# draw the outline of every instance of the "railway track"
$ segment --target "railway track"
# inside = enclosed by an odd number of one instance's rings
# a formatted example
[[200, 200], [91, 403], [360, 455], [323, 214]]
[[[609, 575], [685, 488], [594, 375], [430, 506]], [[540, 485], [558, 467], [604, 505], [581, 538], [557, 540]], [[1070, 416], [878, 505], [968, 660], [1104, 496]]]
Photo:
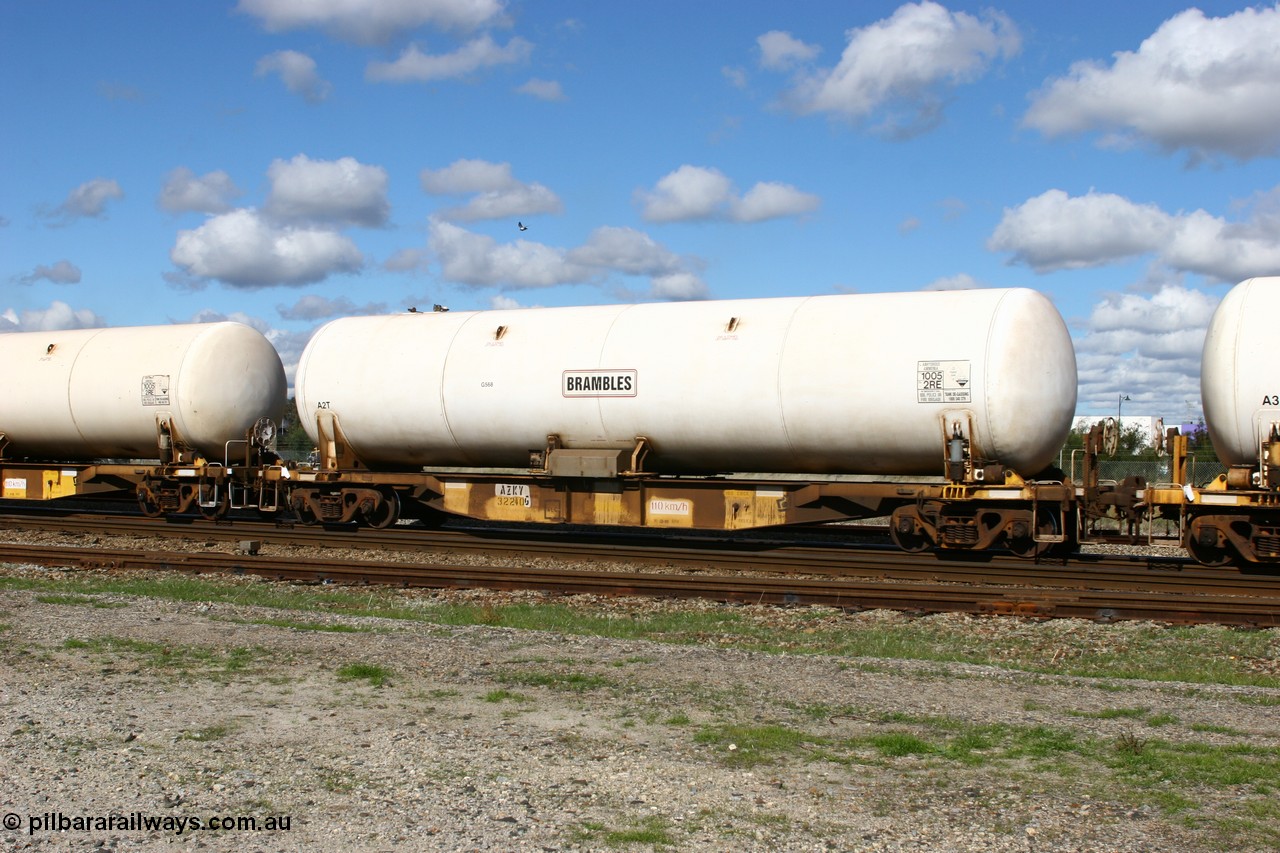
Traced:
[[[391, 530], [294, 528], [241, 519], [219, 524], [79, 514], [52, 516], [0, 516], [0, 530], [35, 529], [98, 536], [186, 538], [302, 548], [306, 553], [287, 555], [178, 551], [142, 553], [138, 548], [0, 543], [0, 561], [115, 569], [177, 570], [197, 574], [219, 572], [257, 575], [281, 580], [449, 588], [536, 589], [560, 592], [699, 598], [745, 603], [823, 605], [853, 610], [885, 608], [923, 613], [948, 611], [1117, 621], [1134, 619], [1265, 627], [1280, 626], [1280, 578], [1204, 568], [1186, 560], [1150, 557], [1085, 556], [1037, 564], [991, 555], [983, 561], [944, 559], [931, 555], [907, 555], [888, 548], [754, 538], [740, 541], [698, 536], [680, 540], [630, 535], [603, 538], [505, 529], [433, 530], [403, 526]], [[457, 564], [450, 555], [481, 554], [504, 565]], [[316, 548], [351, 550], [359, 559], [317, 559]], [[528, 568], [530, 558], [577, 565], [573, 568]]]

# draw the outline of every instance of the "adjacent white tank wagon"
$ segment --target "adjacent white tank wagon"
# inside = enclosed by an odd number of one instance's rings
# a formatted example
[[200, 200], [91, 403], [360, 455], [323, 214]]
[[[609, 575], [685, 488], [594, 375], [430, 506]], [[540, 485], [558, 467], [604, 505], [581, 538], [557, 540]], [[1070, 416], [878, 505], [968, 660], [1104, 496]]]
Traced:
[[1177, 522], [1151, 539], [1178, 537], [1201, 563], [1280, 564], [1280, 387], [1272, 377], [1277, 347], [1267, 319], [1280, 312], [1280, 276], [1247, 280], [1228, 293], [1211, 322], [1204, 347], [1202, 385], [1207, 425], [1228, 473], [1197, 484], [1187, 436], [1169, 434], [1168, 482], [1148, 483], [1136, 474], [1119, 483], [1100, 477], [1106, 425], [1093, 426], [1067, 475], [1052, 466], [1070, 428], [1076, 399], [1076, 362], [1066, 325], [1045, 296], [1023, 289], [834, 296], [346, 318], [320, 328], [302, 355], [296, 378], [297, 409], [316, 449], [306, 463], [282, 461], [273, 444], [287, 385], [279, 357], [264, 336], [235, 323], [0, 335], [0, 500], [37, 501], [133, 491], [143, 513], [154, 516], [196, 513], [212, 519], [246, 508], [300, 522], [388, 527], [407, 514], [432, 524], [452, 515], [499, 522], [729, 531], [887, 516], [890, 538], [903, 550], [1006, 551], [1027, 558], [1070, 555], [1078, 543], [1112, 535], [1097, 525], [1114, 518], [1134, 537], [1151, 518]]
[[280, 358], [269, 341], [250, 327], [235, 322], [0, 334], [0, 432], [5, 440], [3, 455], [10, 459], [88, 460], [93, 459], [156, 459], [164, 456], [166, 442], [183, 443], [213, 461], [222, 462], [228, 441], [244, 441], [247, 431], [263, 417], [278, 417], [286, 398], [286, 381]]
[[1205, 419], [1213, 445], [1221, 461], [1228, 466], [1257, 464], [1260, 442], [1266, 440], [1272, 424], [1280, 421], [1280, 334], [1275, 327], [1275, 318], [1280, 315], [1280, 277], [1259, 277], [1246, 280], [1232, 288], [1218, 306], [1209, 324], [1202, 355], [1201, 388]]
[[474, 312], [422, 313], [334, 320], [316, 333], [303, 355], [295, 378], [298, 409], [317, 443], [325, 418], [335, 416], [351, 452], [366, 466], [529, 466], [530, 452], [545, 447], [551, 435], [557, 447], [572, 451], [629, 451], [645, 440], [648, 470], [683, 474], [733, 471], [910, 475], [943, 473], [945, 440], [953, 435], [967, 442], [967, 454], [1031, 476], [1053, 462], [1072, 423], [1077, 383], [1074, 351], [1066, 326], [1048, 298], [1027, 288], [855, 295]]
[[1197, 491], [1189, 490], [1181, 508], [1185, 543], [1192, 556], [1205, 563], [1222, 564], [1242, 557], [1246, 561], [1280, 561], [1280, 524], [1275, 511], [1280, 484], [1280, 375], [1276, 370], [1280, 348], [1273, 320], [1280, 311], [1280, 277], [1257, 277], [1243, 281], [1229, 291], [1215, 311], [1208, 328], [1202, 355], [1201, 390], [1205, 420], [1215, 452], [1229, 470]]

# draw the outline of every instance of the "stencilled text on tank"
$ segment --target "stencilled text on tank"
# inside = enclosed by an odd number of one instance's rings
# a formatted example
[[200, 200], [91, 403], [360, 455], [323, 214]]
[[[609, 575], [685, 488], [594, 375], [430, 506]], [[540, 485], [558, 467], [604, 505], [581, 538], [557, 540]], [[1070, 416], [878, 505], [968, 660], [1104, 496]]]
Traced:
[[917, 403], [970, 403], [972, 396], [969, 360], [917, 361]]
[[170, 375], [143, 375], [141, 386], [141, 402], [143, 406], [170, 406]]
[[532, 506], [532, 499], [530, 486], [525, 484], [514, 484], [496, 483], [495, 488], [495, 496], [499, 506], [518, 506], [527, 508]]
[[638, 372], [634, 369], [621, 369], [611, 370], [592, 369], [588, 370], [563, 370], [561, 388], [563, 397], [635, 397], [638, 393]]

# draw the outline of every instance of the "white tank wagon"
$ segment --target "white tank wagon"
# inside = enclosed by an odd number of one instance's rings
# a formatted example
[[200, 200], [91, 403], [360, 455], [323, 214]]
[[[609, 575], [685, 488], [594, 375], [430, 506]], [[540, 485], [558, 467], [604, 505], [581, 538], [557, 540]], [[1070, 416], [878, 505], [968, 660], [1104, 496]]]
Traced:
[[1217, 307], [1208, 327], [1202, 357], [1201, 388], [1205, 419], [1214, 448], [1223, 463], [1230, 466], [1258, 465], [1260, 443], [1268, 439], [1271, 425], [1280, 421], [1280, 338], [1276, 329], [1276, 318], [1280, 316], [1280, 277], [1250, 278], [1232, 288]]
[[1047, 297], [1027, 289], [855, 295], [358, 317], [335, 320], [316, 332], [300, 360], [295, 383], [298, 407], [313, 441], [334, 419], [352, 453], [370, 467], [428, 466], [528, 467], [531, 450], [647, 452], [646, 470], [684, 474], [731, 471], [932, 475], [944, 473], [944, 439], [955, 435], [966, 443], [966, 455], [1033, 476], [1053, 461], [1072, 423], [1077, 383], [1074, 352], [1067, 328]]
[[264, 417], [278, 418], [286, 400], [286, 380], [280, 359], [271, 343], [257, 331], [236, 322], [0, 334], [0, 431], [4, 438], [3, 456], [10, 459], [84, 460], [96, 459], [158, 459], [181, 462], [183, 447], [221, 463], [229, 441], [245, 441], [247, 431]]
[[1275, 510], [1280, 484], [1280, 351], [1275, 322], [1280, 313], [1280, 277], [1254, 277], [1238, 284], [1225, 295], [1209, 323], [1202, 356], [1201, 389], [1205, 420], [1214, 449], [1229, 471], [1192, 494], [1186, 509], [1185, 542], [1191, 554], [1204, 563], [1219, 564], [1241, 558], [1249, 562], [1280, 562], [1280, 521]]

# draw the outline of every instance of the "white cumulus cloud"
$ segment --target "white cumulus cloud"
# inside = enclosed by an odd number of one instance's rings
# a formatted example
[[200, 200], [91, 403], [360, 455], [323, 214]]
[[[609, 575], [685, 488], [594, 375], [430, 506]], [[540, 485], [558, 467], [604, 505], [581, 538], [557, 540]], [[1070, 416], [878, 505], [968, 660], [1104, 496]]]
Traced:
[[1161, 253], [1161, 259], [1172, 268], [1201, 274], [1220, 281], [1233, 283], [1258, 275], [1280, 274], [1280, 217], [1273, 211], [1260, 213], [1243, 222], [1229, 222], [1200, 210], [1178, 217], [1176, 231]]
[[359, 307], [343, 296], [333, 299], [314, 294], [308, 294], [301, 297], [291, 306], [277, 305], [277, 311], [283, 319], [315, 321], [339, 316], [372, 315], [385, 313], [387, 309], [386, 303], [368, 303]]
[[428, 263], [424, 250], [413, 248], [407, 248], [398, 250], [385, 260], [382, 265], [383, 269], [391, 272], [408, 273], [426, 270]]
[[1006, 211], [987, 243], [988, 250], [1011, 253], [1011, 262], [1025, 264], [1040, 273], [1100, 266], [1149, 254], [1174, 271], [1197, 273], [1221, 282], [1236, 282], [1255, 275], [1280, 274], [1280, 187], [1255, 198], [1245, 221], [1231, 222], [1201, 210], [1172, 215], [1151, 204], [1139, 204], [1118, 195], [1093, 192], [1075, 198], [1058, 189], [1050, 190]]
[[268, 55], [260, 59], [255, 66], [255, 75], [259, 77], [274, 73], [278, 74], [289, 91], [300, 96], [310, 103], [318, 103], [324, 101], [331, 92], [331, 84], [319, 76], [316, 62], [305, 54], [291, 50], [281, 50]]
[[501, 244], [489, 236], [477, 234], [447, 221], [432, 219], [428, 244], [446, 280], [471, 287], [496, 287], [503, 290], [517, 290], [571, 284], [603, 284], [618, 275], [649, 278], [649, 296], [670, 299], [698, 298], [706, 295], [706, 287], [697, 274], [695, 260], [676, 255], [641, 232], [629, 228], [605, 227], [596, 229], [583, 245], [566, 250], [523, 239]]
[[501, 294], [497, 294], [490, 298], [490, 307], [495, 310], [513, 310], [525, 307], [520, 304], [518, 300]]
[[260, 19], [267, 31], [278, 32], [301, 28], [320, 28], [339, 38], [363, 44], [381, 43], [399, 33], [426, 26], [448, 29], [469, 30], [501, 22], [505, 4], [499, 0], [240, 0], [236, 10]]
[[1152, 294], [1132, 293], [1112, 293], [1096, 304], [1084, 325], [1084, 334], [1075, 338], [1080, 387], [1079, 407], [1104, 412], [1115, 411], [1120, 394], [1131, 397], [1124, 409], [1165, 418], [1170, 425], [1191, 420], [1199, 410], [1199, 382], [1201, 353], [1207, 326], [1219, 299], [1204, 292], [1168, 282]]
[[684, 301], [704, 299], [708, 296], [708, 290], [704, 281], [693, 272], [681, 272], [656, 275], [652, 277], [652, 284], [650, 294], [652, 298], [661, 300]]
[[558, 102], [567, 100], [562, 87], [558, 81], [553, 81], [533, 78], [515, 89], [515, 91], [545, 101]]
[[496, 163], [475, 159], [460, 159], [441, 170], [423, 170], [420, 174], [421, 185], [425, 191], [431, 194], [461, 194], [506, 189], [520, 184], [514, 177], [510, 163]]
[[1067, 75], [1050, 82], [1036, 95], [1023, 123], [1050, 136], [1098, 131], [1104, 145], [1150, 144], [1167, 152], [1186, 151], [1193, 161], [1220, 154], [1243, 160], [1280, 153], [1280, 100], [1275, 95], [1275, 80], [1280, 78], [1280, 7], [1265, 8], [1248, 8], [1220, 18], [1211, 18], [1193, 7], [1168, 19], [1134, 51], [1117, 52], [1110, 64], [1089, 60], [1074, 64]]
[[962, 273], [953, 276], [938, 278], [923, 287], [923, 291], [944, 291], [978, 289], [987, 286], [967, 274]]
[[810, 61], [816, 57], [821, 49], [814, 45], [809, 45], [782, 31], [771, 31], [757, 37], [757, 45], [761, 55], [760, 63], [763, 68], [774, 70], [787, 70], [798, 64]]
[[243, 193], [224, 170], [214, 171], [198, 177], [188, 167], [178, 167], [167, 175], [157, 202], [162, 209], [175, 213], [189, 212], [222, 213], [231, 209], [231, 202]]
[[389, 204], [387, 200], [388, 176], [384, 168], [362, 164], [348, 156], [335, 161], [317, 161], [300, 154], [289, 161], [275, 160], [267, 170], [271, 188], [263, 211], [281, 221], [376, 227], [385, 224], [389, 216]]
[[38, 265], [32, 273], [22, 276], [17, 280], [21, 284], [32, 284], [43, 280], [58, 284], [75, 284], [81, 281], [82, 274], [80, 269], [67, 260], [61, 260], [51, 265]]
[[1072, 197], [1060, 189], [1051, 189], [1013, 209], [1008, 209], [986, 245], [992, 251], [1012, 253], [1014, 261], [1026, 264], [1038, 272], [1098, 266], [1158, 250], [1167, 242], [1173, 231], [1173, 219], [1154, 205], [1139, 205], [1118, 195], [1090, 192], [1084, 196]]
[[474, 287], [498, 286], [507, 289], [533, 288], [585, 282], [589, 276], [589, 271], [568, 262], [563, 251], [543, 244], [524, 240], [501, 244], [491, 237], [471, 232], [444, 220], [432, 220], [428, 244], [439, 263], [443, 275], [447, 280]]
[[742, 222], [755, 222], [797, 215], [815, 210], [820, 206], [821, 201], [818, 196], [800, 191], [791, 185], [773, 182], [761, 182], [756, 184], [739, 199], [734, 200], [730, 207], [730, 219]]
[[65, 302], [54, 300], [48, 308], [18, 311], [10, 307], [0, 314], [0, 332], [54, 331], [58, 330], [99, 328], [107, 326], [106, 321], [90, 309], [74, 309]]
[[515, 179], [510, 163], [496, 163], [480, 160], [461, 159], [440, 170], [423, 170], [420, 175], [420, 182], [425, 192], [435, 195], [474, 195], [466, 204], [440, 211], [436, 218], [463, 221], [489, 220], [537, 214], [553, 214], [562, 212], [562, 202], [554, 192], [540, 183], [526, 183]]
[[317, 282], [333, 274], [357, 272], [363, 264], [363, 256], [351, 240], [329, 229], [308, 227], [275, 225], [253, 210], [243, 209], [212, 218], [197, 229], [180, 231], [170, 255], [172, 261], [186, 273], [198, 279], [215, 279], [231, 286], [249, 289], [281, 285], [302, 285]]
[[803, 192], [790, 185], [776, 182], [759, 182], [743, 195], [739, 195], [731, 180], [717, 169], [686, 164], [660, 179], [653, 189], [637, 191], [636, 198], [647, 221], [664, 222], [720, 219], [739, 222], [756, 222], [811, 212], [820, 206], [821, 200], [815, 195]]
[[[890, 136], [910, 136], [935, 125], [940, 114], [939, 89], [972, 81], [985, 73], [998, 58], [1014, 56], [1021, 50], [1021, 36], [1012, 21], [1000, 12], [986, 11], [979, 16], [950, 11], [932, 0], [900, 6], [889, 18], [847, 32], [848, 43], [835, 67], [800, 70], [782, 100], [800, 113], [829, 113], [855, 120], [866, 119], [884, 107], [903, 108], [903, 115], [887, 115], [879, 129]], [[783, 69], [812, 57], [814, 49], [782, 33], [769, 33], [758, 40], [766, 67]]]
[[103, 178], [96, 178], [77, 187], [70, 192], [64, 201], [51, 211], [43, 211], [42, 215], [53, 220], [53, 225], [65, 225], [81, 218], [101, 218], [105, 216], [107, 204], [112, 201], [122, 199], [125, 194], [117, 181]]
[[532, 44], [519, 37], [514, 37], [504, 46], [500, 46], [486, 33], [452, 52], [443, 54], [426, 54], [415, 45], [409, 45], [394, 62], [371, 62], [366, 69], [366, 79], [375, 82], [426, 82], [461, 77], [483, 68], [522, 62], [528, 58], [533, 48]]

